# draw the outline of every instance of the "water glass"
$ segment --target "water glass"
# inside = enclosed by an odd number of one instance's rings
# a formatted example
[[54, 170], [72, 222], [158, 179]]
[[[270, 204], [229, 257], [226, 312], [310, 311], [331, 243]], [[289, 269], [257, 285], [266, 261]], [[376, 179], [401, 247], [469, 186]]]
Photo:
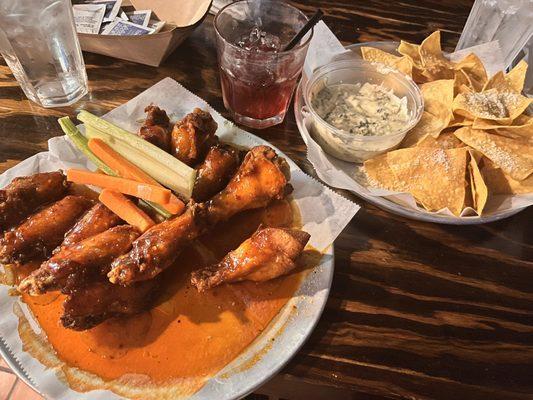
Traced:
[[297, 82], [300, 76], [312, 33], [308, 33], [293, 49], [286, 51], [281, 50], [306, 23], [308, 19], [301, 11], [281, 1], [269, 0], [241, 0], [222, 8], [215, 18], [214, 22], [217, 40], [217, 51], [224, 104], [236, 122], [254, 128], [265, 128], [282, 122], [289, 106]]
[[504, 64], [506, 68], [510, 66], [513, 61], [526, 44], [528, 40], [533, 34], [533, 0], [475, 0], [474, 4], [455, 50], [459, 50], [473, 46], [493, 41], [498, 39], [504, 58]]
[[0, 2], [0, 52], [28, 98], [44, 107], [55, 107], [69, 105], [77, 101], [88, 92], [87, 77], [80, 47], [76, 33], [70, 0], [9, 0]]

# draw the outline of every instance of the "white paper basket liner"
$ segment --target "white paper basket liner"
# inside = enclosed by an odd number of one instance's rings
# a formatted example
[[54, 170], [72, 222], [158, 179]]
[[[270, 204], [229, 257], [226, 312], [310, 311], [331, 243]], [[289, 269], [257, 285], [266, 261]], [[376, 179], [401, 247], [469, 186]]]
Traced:
[[[319, 265], [306, 277], [295, 295], [274, 319], [260, 337], [256, 339], [244, 353], [226, 367], [194, 395], [190, 399], [230, 399], [242, 397], [270, 378], [296, 353], [317, 323], [326, 302], [333, 274], [333, 242], [359, 209], [356, 204], [346, 199], [304, 173], [289, 159], [285, 156], [291, 168], [291, 183], [294, 188], [292, 195], [301, 212], [303, 229], [311, 234], [310, 245], [324, 253]], [[17, 297], [9, 296], [9, 286], [0, 285], [0, 352], [17, 373], [47, 398], [60, 400], [75, 399], [116, 399], [121, 398], [108, 390], [99, 390], [81, 393], [72, 390], [59, 380], [54, 369], [47, 369], [23, 349], [17, 329], [19, 322], [14, 310], [20, 310], [28, 317], [35, 331], [40, 331], [25, 305]], [[133, 132], [137, 131], [140, 122], [144, 117], [144, 109], [148, 104], [153, 103], [168, 111], [177, 120], [197, 107], [208, 110], [219, 125], [217, 135], [224, 141], [247, 147], [269, 143], [240, 129], [225, 119], [204, 101], [170, 78], [166, 78], [126, 103], [107, 114], [105, 118]], [[0, 176], [0, 187], [4, 186], [17, 176], [69, 168], [94, 168], [66, 137], [56, 137], [49, 140], [49, 151], [40, 153], [23, 161]], [[251, 368], [240, 370], [236, 367], [251, 361], [282, 326], [284, 331], [276, 336], [271, 349], [263, 354], [258, 362]], [[298, 307], [298, 313], [288, 313], [292, 306]], [[276, 149], [279, 155], [285, 155]]]

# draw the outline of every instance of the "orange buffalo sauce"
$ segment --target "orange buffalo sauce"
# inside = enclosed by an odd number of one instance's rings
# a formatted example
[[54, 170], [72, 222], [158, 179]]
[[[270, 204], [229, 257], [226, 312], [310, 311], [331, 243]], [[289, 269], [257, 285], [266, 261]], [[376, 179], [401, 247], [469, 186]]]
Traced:
[[38, 321], [59, 359], [69, 366], [81, 369], [109, 381], [133, 374], [149, 377], [150, 383], [162, 383], [184, 379], [197, 379], [202, 382], [219, 371], [242, 352], [262, 331], [296, 291], [306, 270], [315, 265], [301, 265], [298, 270], [284, 277], [263, 283], [245, 282], [221, 286], [200, 294], [190, 283], [190, 272], [217, 260], [250, 236], [260, 223], [272, 226], [295, 226], [292, 207], [288, 202], [282, 200], [265, 209], [244, 213], [221, 225], [200, 240], [198, 244], [183, 251], [175, 265], [165, 273], [166, 286], [156, 307], [149, 312], [128, 318], [112, 319], [90, 330], [79, 332], [63, 328], [58, 320], [62, 312], [63, 296], [33, 297], [27, 296], [23, 297]]

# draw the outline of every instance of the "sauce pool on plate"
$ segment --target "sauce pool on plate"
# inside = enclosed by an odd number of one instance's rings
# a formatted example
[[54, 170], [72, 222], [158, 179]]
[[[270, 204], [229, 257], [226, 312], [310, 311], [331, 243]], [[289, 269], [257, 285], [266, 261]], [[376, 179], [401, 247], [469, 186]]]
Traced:
[[[90, 330], [80, 332], [64, 329], [58, 321], [62, 311], [63, 296], [57, 294], [34, 297], [24, 295], [23, 300], [29, 307], [47, 337], [45, 342], [27, 329], [22, 318], [19, 328], [26, 350], [48, 367], [59, 367], [67, 378], [69, 385], [76, 390], [85, 391], [98, 387], [93, 380], [103, 379], [109, 389], [128, 397], [132, 387], [138, 390], [139, 378], [143, 386], [148, 385], [152, 391], [143, 393], [140, 398], [156, 398], [161, 392], [153, 392], [153, 386], [159, 391], [166, 387], [174, 393], [191, 394], [198, 390], [209, 379], [246, 349], [262, 332], [297, 290], [304, 276], [318, 262], [318, 258], [304, 253], [297, 269], [286, 276], [262, 283], [244, 282], [221, 286], [200, 294], [190, 283], [190, 272], [218, 260], [252, 234], [259, 225], [294, 227], [299, 225], [297, 213], [292, 204], [285, 200], [273, 203], [265, 209], [245, 212], [220, 225], [181, 254], [175, 266], [165, 272], [166, 286], [156, 307], [150, 311], [133, 317], [109, 320]], [[50, 351], [62, 362], [61, 367], [51, 362]], [[76, 369], [89, 373], [81, 380], [76, 373]], [[50, 350], [36, 350], [38, 340]]]

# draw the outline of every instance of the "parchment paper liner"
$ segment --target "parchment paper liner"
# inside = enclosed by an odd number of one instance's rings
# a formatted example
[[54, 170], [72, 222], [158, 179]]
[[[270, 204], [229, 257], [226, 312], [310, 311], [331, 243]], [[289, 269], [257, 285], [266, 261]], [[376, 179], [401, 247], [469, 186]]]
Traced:
[[[224, 399], [233, 396], [242, 396], [264, 381], [288, 361], [288, 357], [299, 348], [318, 320], [327, 299], [333, 271], [331, 244], [359, 209], [357, 205], [337, 194], [299, 170], [295, 163], [288, 159], [292, 173], [291, 183], [294, 187], [293, 197], [301, 212], [303, 229], [311, 234], [310, 245], [325, 253], [317, 267], [305, 278], [297, 292], [263, 333], [239, 358], [231, 363], [190, 398], [195, 399]], [[120, 397], [108, 390], [97, 390], [81, 394], [69, 388], [65, 383], [65, 373], [51, 354], [46, 359], [56, 368], [46, 368], [26, 351], [19, 335], [19, 316], [24, 327], [26, 318], [36, 333], [41, 330], [30, 314], [25, 304], [17, 297], [9, 296], [10, 287], [0, 284], [0, 348], [10, 361], [20, 364], [32, 383], [44, 396], [55, 399], [115, 399]], [[136, 131], [144, 115], [143, 108], [152, 102], [169, 111], [172, 118], [180, 118], [195, 107], [209, 110], [219, 125], [217, 133], [223, 140], [247, 147], [268, 143], [238, 128], [226, 120], [206, 103], [170, 78], [166, 78], [128, 102], [107, 114], [105, 118], [131, 131]], [[73, 167], [94, 169], [65, 137], [57, 137], [49, 140], [49, 151], [38, 154], [23, 161], [0, 176], [0, 187], [4, 186], [17, 176]], [[144, 399], [181, 398], [191, 391], [190, 382], [183, 381], [167, 386], [159, 384], [157, 390], [149, 386], [142, 389], [119, 386], [117, 382], [105, 383], [92, 376], [90, 380], [85, 379], [85, 388], [106, 387]], [[252, 359], [259, 356], [261, 360], [250, 368], [242, 368]], [[31, 340], [34, 352], [37, 345], [43, 351], [43, 342]], [[77, 371], [70, 370], [70, 378]], [[272, 337], [277, 339], [273, 342], [268, 341]], [[295, 305], [297, 312], [291, 311]]]

